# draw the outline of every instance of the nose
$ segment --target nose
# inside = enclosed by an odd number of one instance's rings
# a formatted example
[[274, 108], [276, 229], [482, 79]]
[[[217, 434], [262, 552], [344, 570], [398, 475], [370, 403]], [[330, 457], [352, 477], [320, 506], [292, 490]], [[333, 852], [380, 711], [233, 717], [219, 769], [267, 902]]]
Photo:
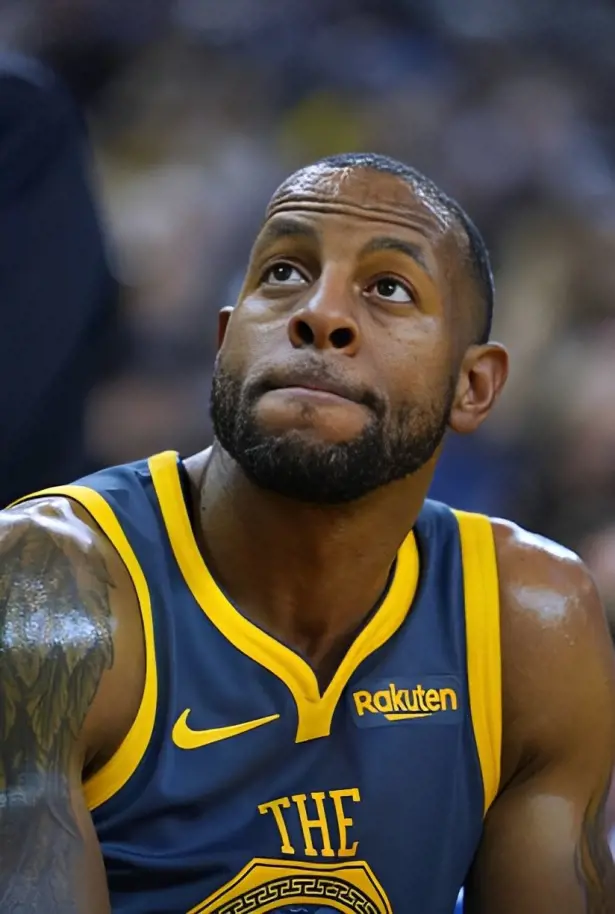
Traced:
[[351, 305], [348, 301], [348, 293], [340, 288], [338, 283], [328, 283], [323, 275], [319, 286], [305, 305], [290, 318], [288, 328], [290, 341], [294, 348], [312, 347], [319, 350], [334, 349], [349, 355], [354, 355], [358, 350], [360, 343], [360, 334], [359, 327], [352, 313]]

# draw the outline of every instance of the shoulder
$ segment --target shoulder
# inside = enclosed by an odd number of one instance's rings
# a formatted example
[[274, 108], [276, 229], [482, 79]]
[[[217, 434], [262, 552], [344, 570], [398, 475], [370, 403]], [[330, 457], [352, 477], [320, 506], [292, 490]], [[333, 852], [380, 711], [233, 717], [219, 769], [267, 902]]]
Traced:
[[503, 778], [510, 777], [526, 764], [534, 764], [538, 758], [549, 764], [579, 751], [610, 754], [615, 729], [615, 671], [613, 649], [604, 611], [593, 579], [587, 567], [575, 553], [552, 541], [527, 531], [508, 521], [492, 519], [499, 578], [503, 693]]
[[130, 725], [140, 693], [143, 649], [140, 615], [131, 579], [114, 547], [84, 509], [66, 497], [48, 496], [29, 501], [0, 512], [0, 650], [3, 660], [0, 682], [7, 688], [6, 676], [12, 677], [14, 687], [37, 666], [38, 672], [37, 686], [43, 690], [58, 684], [67, 693], [69, 681], [80, 694], [71, 695], [75, 704], [83, 713], [78, 725], [84, 736], [84, 756], [94, 755], [110, 741], [115, 742]]
[[122, 576], [122, 565], [112, 545], [84, 508], [69, 498], [53, 495], [34, 498], [0, 512], [0, 576], [7, 576], [11, 559], [18, 560], [22, 568], [34, 577], [45, 574], [45, 580], [50, 580], [46, 563], [52, 553], [57, 557], [61, 554], [78, 570], [98, 571], [109, 586], [113, 586]]
[[501, 519], [492, 519], [500, 592], [503, 636], [514, 640], [521, 637], [527, 654], [532, 646], [523, 639], [532, 635], [540, 637], [535, 646], [538, 651], [561, 643], [562, 650], [557, 659], [564, 664], [588, 638], [599, 652], [599, 656], [610, 659], [612, 655], [611, 641], [602, 606], [592, 575], [578, 555], [560, 544]]
[[51, 584], [49, 562], [52, 557], [57, 561], [60, 555], [64, 556], [67, 562], [81, 562], [82, 568], [92, 563], [97, 565], [106, 551], [104, 538], [98, 533], [83, 510], [69, 499], [55, 496], [46, 496], [37, 498], [6, 509], [0, 512], [0, 578], [6, 581], [11, 575], [15, 567], [19, 567], [20, 573], [33, 579], [41, 578]]
[[511, 521], [498, 518], [491, 518], [491, 522], [500, 572], [504, 577], [505, 585], [516, 578], [538, 580], [548, 582], [552, 587], [563, 586], [567, 592], [571, 585], [584, 589], [593, 588], [592, 578], [587, 568], [576, 553], [554, 541], [535, 533], [530, 532]]

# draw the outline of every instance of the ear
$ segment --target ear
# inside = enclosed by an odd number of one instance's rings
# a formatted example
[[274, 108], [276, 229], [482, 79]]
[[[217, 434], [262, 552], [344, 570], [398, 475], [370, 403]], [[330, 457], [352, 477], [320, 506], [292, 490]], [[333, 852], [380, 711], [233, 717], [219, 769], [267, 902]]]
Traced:
[[218, 350], [221, 347], [225, 337], [229, 321], [234, 309], [234, 306], [225, 306], [219, 311], [218, 326]]
[[496, 342], [483, 345], [476, 345], [469, 347], [465, 354], [460, 370], [455, 397], [449, 421], [450, 427], [458, 433], [465, 434], [475, 431], [482, 423], [489, 413], [504, 386], [508, 373], [508, 354], [505, 348]]

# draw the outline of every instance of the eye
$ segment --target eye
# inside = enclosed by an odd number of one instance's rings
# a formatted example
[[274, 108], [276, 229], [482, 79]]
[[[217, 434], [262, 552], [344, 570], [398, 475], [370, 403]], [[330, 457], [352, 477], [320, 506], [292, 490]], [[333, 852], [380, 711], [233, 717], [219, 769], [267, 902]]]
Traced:
[[407, 286], [398, 280], [391, 277], [383, 277], [371, 285], [367, 290], [371, 294], [376, 294], [381, 298], [396, 303], [410, 303], [414, 301], [414, 296]]
[[298, 269], [291, 264], [286, 262], [280, 261], [268, 269], [263, 276], [262, 281], [270, 285], [286, 285], [305, 284], [307, 280]]

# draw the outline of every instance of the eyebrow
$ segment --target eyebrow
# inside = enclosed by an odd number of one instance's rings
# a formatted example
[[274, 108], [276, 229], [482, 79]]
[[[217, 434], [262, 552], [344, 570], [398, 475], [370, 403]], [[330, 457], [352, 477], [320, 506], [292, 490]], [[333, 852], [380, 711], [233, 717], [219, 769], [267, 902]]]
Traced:
[[422, 269], [428, 275], [433, 279], [433, 274], [426, 260], [423, 252], [420, 246], [409, 241], [387, 236], [383, 236], [375, 238], [368, 242], [362, 250], [360, 254], [364, 255], [375, 252], [388, 250], [401, 253], [415, 261]]
[[[304, 238], [319, 245], [321, 238], [320, 233], [313, 226], [291, 218], [281, 217], [266, 224], [257, 239], [254, 251], [259, 253], [277, 241], [289, 238]], [[400, 253], [415, 261], [424, 272], [433, 279], [433, 273], [427, 262], [423, 251], [419, 245], [409, 241], [389, 236], [380, 236], [370, 240], [361, 251], [361, 255], [388, 250]]]
[[255, 248], [259, 252], [276, 241], [288, 238], [304, 238], [317, 243], [320, 241], [320, 236], [316, 229], [312, 226], [293, 219], [285, 218], [279, 218], [266, 224], [258, 237]]

